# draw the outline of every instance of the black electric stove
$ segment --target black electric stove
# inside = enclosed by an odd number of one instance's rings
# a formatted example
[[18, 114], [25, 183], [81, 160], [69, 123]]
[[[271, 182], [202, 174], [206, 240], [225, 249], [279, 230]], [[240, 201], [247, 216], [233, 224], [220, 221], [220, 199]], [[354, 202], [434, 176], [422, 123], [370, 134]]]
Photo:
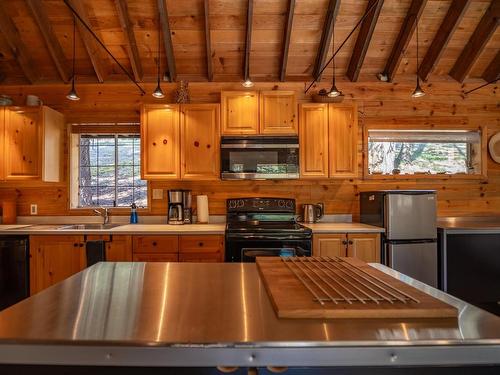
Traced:
[[226, 245], [225, 258], [227, 262], [254, 262], [256, 256], [310, 256], [312, 245], [312, 230], [296, 223], [295, 208], [295, 199], [271, 198], [242, 198], [240, 199], [227, 199]]

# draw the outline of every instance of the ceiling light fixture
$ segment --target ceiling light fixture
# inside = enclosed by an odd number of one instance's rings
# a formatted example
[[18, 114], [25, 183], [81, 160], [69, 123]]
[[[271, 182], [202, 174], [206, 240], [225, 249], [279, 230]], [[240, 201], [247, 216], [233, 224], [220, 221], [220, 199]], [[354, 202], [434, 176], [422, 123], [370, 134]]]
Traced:
[[417, 64], [416, 71], [416, 87], [411, 96], [414, 98], [424, 97], [425, 93], [423, 90], [420, 85], [419, 70], [419, 34], [418, 19], [416, 19], [416, 44], [417, 42], [416, 49], [416, 66]]
[[75, 38], [76, 32], [76, 20], [74, 16], [73, 17], [73, 45], [72, 66], [72, 71], [71, 88], [69, 92], [66, 97], [68, 99], [73, 101], [77, 101], [81, 99], [80, 98], [76, 92], [75, 87], [75, 70], [76, 42]]
[[157, 62], [157, 86], [153, 92], [152, 94], [154, 98], [160, 99], [165, 97], [160, 85], [160, 71], [161, 55], [160, 51], [161, 45], [161, 36], [160, 27], [161, 23], [160, 14], [158, 11], [158, 41]]
[[327, 94], [328, 97], [332, 98], [337, 97], [342, 95], [342, 92], [340, 91], [336, 88], [335, 73], [335, 62], [334, 58], [335, 50], [334, 45], [335, 47], [335, 20], [333, 20], [332, 37], [332, 63], [333, 71], [332, 82], [332, 86], [330, 90]]

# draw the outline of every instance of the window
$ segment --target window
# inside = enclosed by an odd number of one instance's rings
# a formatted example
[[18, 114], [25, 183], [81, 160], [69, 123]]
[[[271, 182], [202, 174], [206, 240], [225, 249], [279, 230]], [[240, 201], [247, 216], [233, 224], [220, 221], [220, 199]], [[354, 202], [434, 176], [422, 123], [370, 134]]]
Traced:
[[381, 130], [369, 129], [368, 134], [368, 175], [405, 175], [420, 174], [435, 175], [468, 174], [481, 174], [481, 133], [477, 131], [421, 130]]
[[[74, 134], [73, 142], [78, 146], [72, 152], [73, 158], [77, 159], [78, 166], [73, 161], [72, 182], [77, 184], [77, 188], [72, 186], [72, 206], [81, 208], [98, 206], [111, 207], [128, 207], [133, 203], [140, 207], [147, 207], [147, 182], [140, 179], [140, 136], [136, 134]], [[77, 176], [74, 169], [78, 171]]]

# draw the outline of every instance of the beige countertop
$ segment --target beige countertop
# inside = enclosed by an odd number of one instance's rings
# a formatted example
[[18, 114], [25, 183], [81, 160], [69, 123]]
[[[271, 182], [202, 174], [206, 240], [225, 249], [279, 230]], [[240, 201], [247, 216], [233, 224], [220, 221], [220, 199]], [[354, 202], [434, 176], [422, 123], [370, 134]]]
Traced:
[[384, 228], [360, 223], [336, 223], [318, 222], [320, 223], [308, 224], [303, 224], [308, 228], [312, 229], [313, 233], [320, 234], [350, 233], [382, 233], [386, 230]]
[[[125, 224], [113, 228], [103, 229], [60, 229], [65, 226], [61, 224], [45, 225], [0, 225], [0, 235], [76, 235], [80, 234], [95, 235], [103, 234], [118, 235], [136, 235], [140, 234], [149, 235], [198, 235], [221, 234], [225, 234], [225, 223], [215, 223], [213, 224], [199, 224], [179, 225], [157, 224]], [[328, 223], [303, 224], [307, 227], [312, 229], [313, 233], [323, 234], [346, 233], [380, 233], [385, 230], [379, 227], [358, 223]]]

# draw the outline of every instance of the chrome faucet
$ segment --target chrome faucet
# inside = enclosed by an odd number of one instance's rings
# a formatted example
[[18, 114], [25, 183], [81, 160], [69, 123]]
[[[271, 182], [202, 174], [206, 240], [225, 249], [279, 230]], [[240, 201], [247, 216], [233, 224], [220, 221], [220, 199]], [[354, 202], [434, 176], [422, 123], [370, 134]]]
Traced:
[[98, 215], [103, 217], [104, 222], [103, 224], [105, 225], [109, 223], [109, 221], [110, 217], [108, 208], [106, 208], [100, 207], [101, 211], [97, 210], [99, 209], [94, 209], [94, 213], [95, 213]]

